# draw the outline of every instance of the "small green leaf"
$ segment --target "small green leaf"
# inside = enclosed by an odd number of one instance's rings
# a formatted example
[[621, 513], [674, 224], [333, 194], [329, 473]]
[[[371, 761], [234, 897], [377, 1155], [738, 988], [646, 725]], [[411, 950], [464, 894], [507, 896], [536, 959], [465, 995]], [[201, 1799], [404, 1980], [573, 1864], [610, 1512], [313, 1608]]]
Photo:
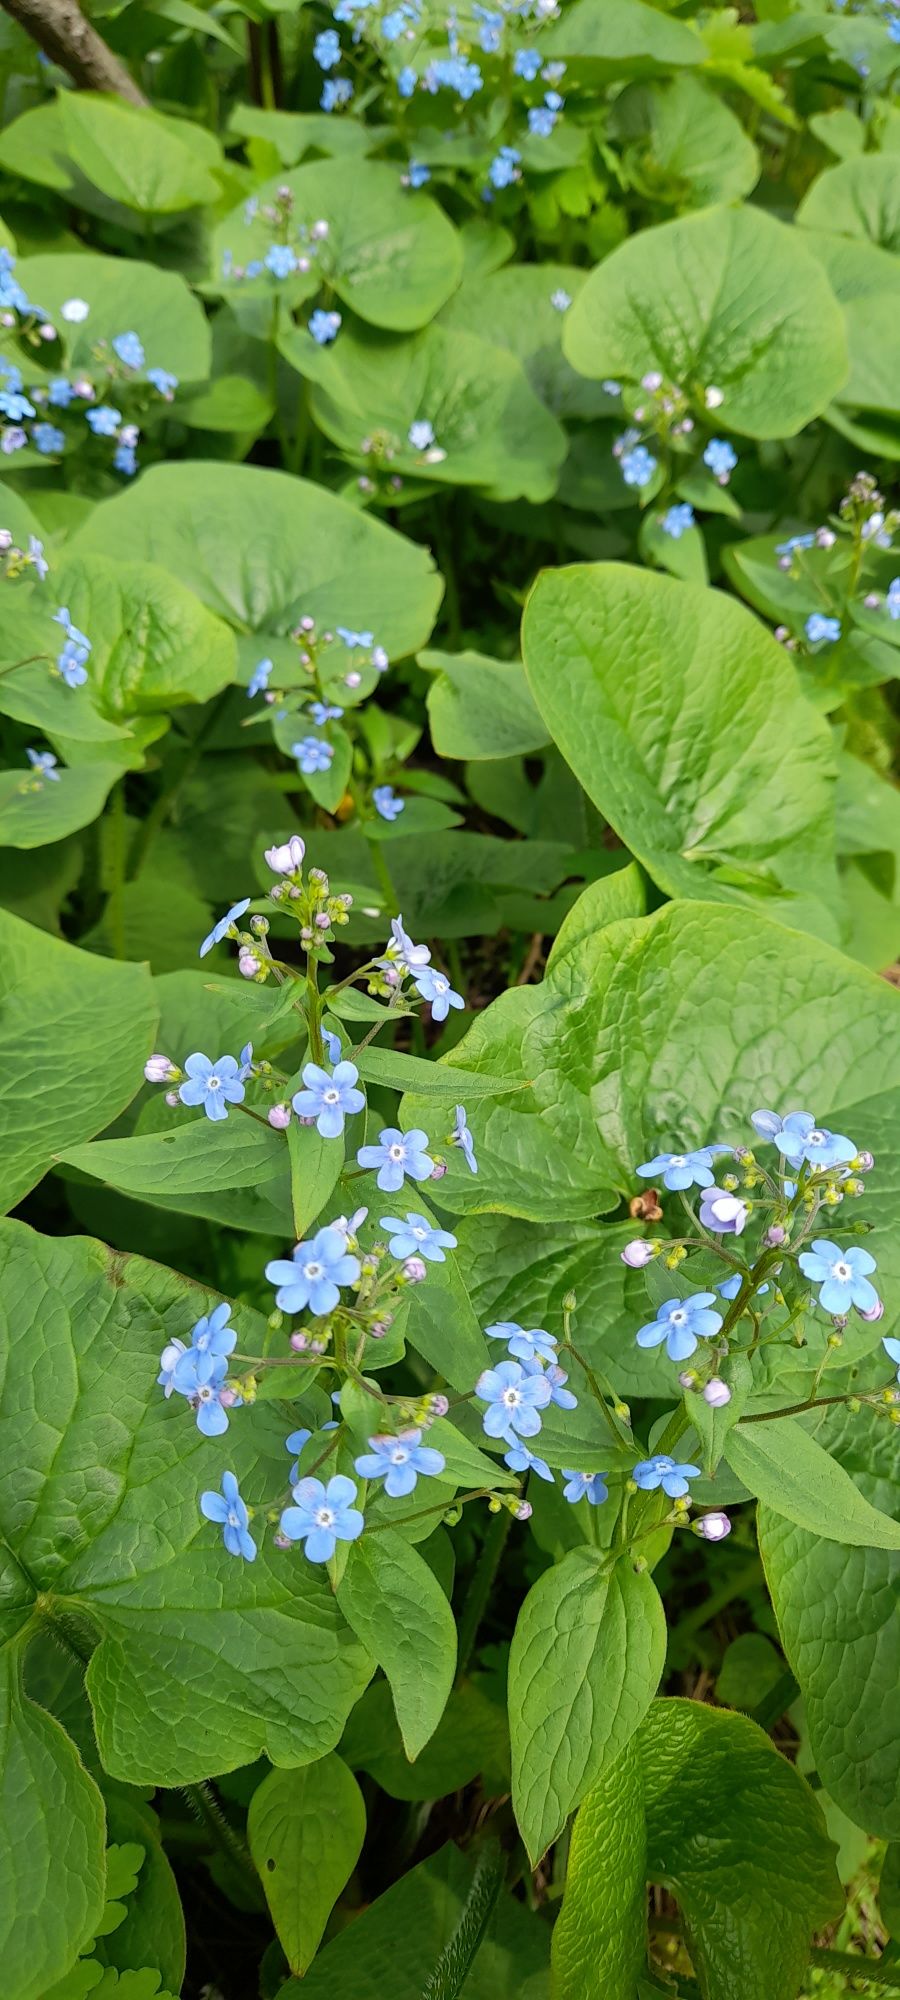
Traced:
[[286, 1148], [283, 1134], [233, 1111], [222, 1123], [224, 1130], [213, 1130], [207, 1117], [192, 1118], [168, 1131], [72, 1147], [56, 1157], [125, 1193], [158, 1197], [240, 1188], [272, 1179], [284, 1169]]
[[353, 1056], [363, 1080], [401, 1091], [415, 1092], [428, 1097], [475, 1100], [488, 1096], [504, 1095], [529, 1088], [527, 1080], [483, 1075], [455, 1068], [450, 1062], [434, 1062], [371, 1044]]
[[271, 1771], [252, 1795], [247, 1824], [248, 1843], [260, 1876], [278, 1936], [293, 1971], [303, 1974], [313, 1959], [334, 1904], [347, 1883], [361, 1851], [366, 1829], [365, 1805], [358, 1784], [339, 1756], [331, 1754], [303, 1768]]
[[438, 1727], [453, 1684], [457, 1653], [456, 1624], [447, 1599], [424, 1559], [401, 1536], [387, 1529], [362, 1536], [350, 1549], [345, 1572], [337, 1588], [338, 1604], [360, 1641], [381, 1666], [391, 1686], [396, 1714], [407, 1756], [413, 1761]]
[[796, 1419], [788, 1417], [740, 1426], [730, 1432], [723, 1452], [727, 1462], [746, 1487], [777, 1514], [812, 1533], [843, 1544], [883, 1550], [900, 1550], [900, 1524], [870, 1504], [845, 1470]]

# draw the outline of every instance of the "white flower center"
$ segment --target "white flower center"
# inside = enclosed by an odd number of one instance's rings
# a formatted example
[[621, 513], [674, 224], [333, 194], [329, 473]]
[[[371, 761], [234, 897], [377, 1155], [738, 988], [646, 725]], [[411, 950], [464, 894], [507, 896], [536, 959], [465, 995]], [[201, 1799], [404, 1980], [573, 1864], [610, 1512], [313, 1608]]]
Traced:
[[238, 1514], [234, 1509], [229, 1509], [227, 1516], [227, 1524], [233, 1527], [240, 1526]]
[[197, 1392], [198, 1400], [204, 1402], [213, 1398], [214, 1392], [212, 1388], [208, 1385], [203, 1385], [198, 1388]]
[[688, 1316], [683, 1308], [678, 1308], [671, 1312], [670, 1317], [671, 1324], [675, 1326], [683, 1324]]
[[208, 1077], [207, 1082], [207, 1090], [211, 1092], [221, 1089], [221, 1078], [217, 1075], [213, 1074]]
[[429, 1232], [424, 1228], [420, 1226], [414, 1226], [411, 1231], [416, 1241], [423, 1242], [426, 1238]]
[[310, 1282], [315, 1282], [323, 1276], [323, 1267], [320, 1262], [312, 1261], [303, 1266], [303, 1276]]
[[407, 1450], [402, 1447], [396, 1447], [391, 1454], [392, 1463], [399, 1465], [406, 1463], [409, 1455]]
[[501, 1401], [510, 1409], [517, 1407], [520, 1401], [520, 1393], [516, 1388], [510, 1387], [503, 1391]]
[[851, 1279], [853, 1274], [851, 1266], [846, 1261], [840, 1260], [832, 1265], [831, 1270], [831, 1277], [841, 1282], [845, 1282]]
[[448, 990], [448, 982], [440, 976], [436, 976], [434, 982], [436, 991], [441, 994]]
[[335, 1104], [339, 1102], [339, 1091], [333, 1088], [323, 1092], [323, 1101], [327, 1104]]
[[330, 1507], [323, 1505], [317, 1510], [314, 1518], [315, 1523], [318, 1527], [330, 1529], [334, 1526], [335, 1518], [334, 1512]]
[[395, 1143], [388, 1148], [389, 1159], [398, 1162], [403, 1160], [405, 1156], [405, 1147], [401, 1144]]
[[806, 1143], [810, 1146], [819, 1147], [825, 1143], [826, 1136], [824, 1132], [819, 1130], [814, 1130], [809, 1133]]
[[670, 1161], [670, 1166], [681, 1167], [686, 1163], [686, 1156], [672, 1155]]

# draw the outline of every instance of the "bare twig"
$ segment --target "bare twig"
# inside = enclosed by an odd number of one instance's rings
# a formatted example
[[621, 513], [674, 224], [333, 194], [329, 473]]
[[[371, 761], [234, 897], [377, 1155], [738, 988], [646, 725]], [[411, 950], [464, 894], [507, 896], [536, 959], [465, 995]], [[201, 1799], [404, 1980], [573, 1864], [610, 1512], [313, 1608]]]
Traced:
[[79, 88], [109, 92], [136, 106], [145, 106], [147, 101], [127, 69], [81, 12], [76, 0], [0, 0], [4, 10], [20, 24], [46, 55], [63, 68]]

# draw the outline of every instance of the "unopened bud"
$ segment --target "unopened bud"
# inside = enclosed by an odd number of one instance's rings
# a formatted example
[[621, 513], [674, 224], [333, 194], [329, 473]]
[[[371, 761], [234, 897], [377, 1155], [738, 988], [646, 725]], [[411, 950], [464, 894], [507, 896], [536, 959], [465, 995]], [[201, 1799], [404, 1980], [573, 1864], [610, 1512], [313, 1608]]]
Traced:
[[861, 1318], [867, 1322], [877, 1322], [883, 1317], [885, 1308], [883, 1300], [879, 1298], [873, 1307], [865, 1310], [857, 1309]]
[[240, 975], [247, 979], [256, 979], [261, 969], [261, 961], [257, 954], [243, 945], [239, 950], [238, 967]]
[[309, 1346], [309, 1336], [304, 1330], [295, 1330], [290, 1337], [290, 1345], [293, 1350], [297, 1352], [304, 1352], [308, 1350]]
[[655, 1246], [643, 1239], [632, 1239], [624, 1248], [620, 1254], [621, 1261], [629, 1267], [635, 1269], [642, 1268], [652, 1260], [656, 1253]]
[[443, 1393], [434, 1393], [430, 1398], [431, 1412], [434, 1418], [445, 1417], [449, 1409], [449, 1400]]
[[517, 1521], [522, 1522], [527, 1521], [531, 1516], [533, 1511], [531, 1503], [526, 1500], [520, 1500], [514, 1505], [513, 1512], [514, 1517]]
[[699, 1386], [699, 1379], [695, 1372], [690, 1370], [685, 1370], [679, 1373], [678, 1380], [681, 1387], [687, 1391], [691, 1391], [696, 1390]]
[[570, 1313], [574, 1313], [577, 1307], [577, 1296], [574, 1290], [569, 1290], [564, 1296], [562, 1303], [564, 1312]]
[[874, 1156], [868, 1151], [861, 1151], [854, 1160], [853, 1165], [863, 1172], [871, 1171], [875, 1164]]
[[634, 1574], [639, 1575], [646, 1573], [648, 1569], [648, 1563], [646, 1558], [642, 1556], [638, 1556], [634, 1561], [632, 1566]]
[[765, 1233], [764, 1242], [767, 1247], [780, 1247], [787, 1239], [787, 1231], [781, 1224], [773, 1223]]
[[427, 1276], [427, 1265], [421, 1257], [413, 1255], [405, 1260], [402, 1267], [403, 1274], [409, 1283], [417, 1284], [425, 1280]]
[[273, 1546], [281, 1551], [286, 1551], [290, 1549], [292, 1545], [290, 1539], [278, 1530], [273, 1536]]
[[440, 1180], [447, 1174], [447, 1164], [445, 1160], [441, 1159], [436, 1159], [433, 1164], [430, 1176], [431, 1180]]
[[148, 1058], [144, 1066], [144, 1076], [147, 1081], [153, 1083], [173, 1082], [179, 1079], [183, 1073], [165, 1054], [155, 1053]]
[[731, 1400], [732, 1393], [727, 1383], [718, 1377], [713, 1377], [706, 1384], [703, 1390], [703, 1399], [709, 1407], [714, 1409], [726, 1406]]
[[277, 1130], [285, 1130], [291, 1122], [292, 1114], [291, 1105], [281, 1102], [270, 1106], [267, 1115], [267, 1120], [270, 1126]]
[[703, 1515], [692, 1523], [692, 1532], [701, 1538], [713, 1542], [723, 1541], [731, 1532], [731, 1523], [729, 1517], [723, 1512], [714, 1511]]
[[177, 1107], [180, 1101], [177, 1091], [168, 1091], [165, 1095], [165, 1103], [171, 1108]]

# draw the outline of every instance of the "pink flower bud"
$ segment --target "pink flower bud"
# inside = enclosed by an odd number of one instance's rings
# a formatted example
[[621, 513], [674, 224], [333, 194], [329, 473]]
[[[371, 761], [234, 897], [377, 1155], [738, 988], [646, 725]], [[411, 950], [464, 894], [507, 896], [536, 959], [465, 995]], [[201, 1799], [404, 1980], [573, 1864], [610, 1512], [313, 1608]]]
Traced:
[[405, 1261], [402, 1268], [403, 1274], [410, 1283], [418, 1283], [424, 1281], [427, 1276], [427, 1267], [425, 1261], [419, 1256], [410, 1256]]
[[168, 1091], [165, 1095], [165, 1103], [171, 1108], [175, 1108], [180, 1102], [177, 1091]]
[[712, 1542], [723, 1541], [731, 1533], [731, 1523], [729, 1517], [723, 1512], [714, 1511], [705, 1514], [694, 1521], [692, 1525], [693, 1532], [702, 1538]]
[[11, 547], [13, 540], [12, 533], [7, 528], [0, 530], [0, 552], [6, 553]]
[[267, 864], [274, 874], [289, 874], [297, 872], [301, 868], [305, 854], [305, 843], [299, 835], [293, 835], [286, 843], [275, 845], [266, 850], [264, 857]]
[[369, 1329], [370, 1337], [377, 1340], [383, 1339], [390, 1329], [392, 1322], [390, 1318], [385, 1318], [373, 1321]]
[[779, 1247], [787, 1241], [787, 1230], [780, 1224], [771, 1224], [765, 1233], [764, 1242], [769, 1247]]
[[272, 1105], [268, 1110], [267, 1119], [270, 1126], [277, 1130], [285, 1130], [289, 1126], [292, 1116], [291, 1105], [282, 1102]]
[[699, 1385], [697, 1375], [692, 1371], [686, 1370], [679, 1373], [678, 1380], [680, 1386], [687, 1392], [697, 1389]]
[[523, 1522], [528, 1520], [531, 1516], [533, 1511], [531, 1503], [526, 1500], [522, 1500], [516, 1506], [514, 1512], [514, 1518], [518, 1521]]
[[447, 1171], [447, 1163], [443, 1160], [436, 1160], [433, 1165], [430, 1177], [433, 1180], [439, 1180], [444, 1177]]
[[858, 1155], [855, 1163], [862, 1172], [871, 1171], [874, 1167], [875, 1163], [874, 1156], [868, 1151], [861, 1151]]
[[354, 670], [347, 673], [344, 677], [345, 684], [348, 688], [355, 689], [361, 685], [361, 674]]
[[290, 1344], [293, 1350], [299, 1352], [306, 1352], [309, 1346], [309, 1337], [307, 1333], [301, 1330], [297, 1330], [290, 1335]]
[[247, 947], [241, 947], [239, 951], [238, 968], [240, 975], [247, 979], [255, 979], [261, 969], [261, 961], [257, 954]]
[[290, 1539], [284, 1535], [281, 1531], [277, 1531], [273, 1536], [273, 1546], [282, 1551], [286, 1551], [290, 1549], [292, 1545]]
[[717, 1376], [706, 1383], [702, 1392], [704, 1401], [713, 1409], [724, 1407], [730, 1402], [732, 1392], [726, 1383]]
[[160, 1083], [174, 1081], [180, 1073], [176, 1065], [164, 1054], [156, 1053], [148, 1058], [144, 1066], [144, 1078], [151, 1083]]
[[233, 1388], [225, 1386], [218, 1391], [218, 1399], [222, 1407], [229, 1408], [233, 1407], [241, 1402], [241, 1398], [238, 1391]]
[[621, 1261], [631, 1268], [638, 1269], [643, 1267], [653, 1259], [655, 1252], [652, 1244], [642, 1239], [634, 1239], [627, 1244], [620, 1254]]
[[879, 1298], [874, 1306], [870, 1309], [861, 1311], [859, 1315], [865, 1322], [877, 1322], [883, 1317], [885, 1308], [883, 1300]]

